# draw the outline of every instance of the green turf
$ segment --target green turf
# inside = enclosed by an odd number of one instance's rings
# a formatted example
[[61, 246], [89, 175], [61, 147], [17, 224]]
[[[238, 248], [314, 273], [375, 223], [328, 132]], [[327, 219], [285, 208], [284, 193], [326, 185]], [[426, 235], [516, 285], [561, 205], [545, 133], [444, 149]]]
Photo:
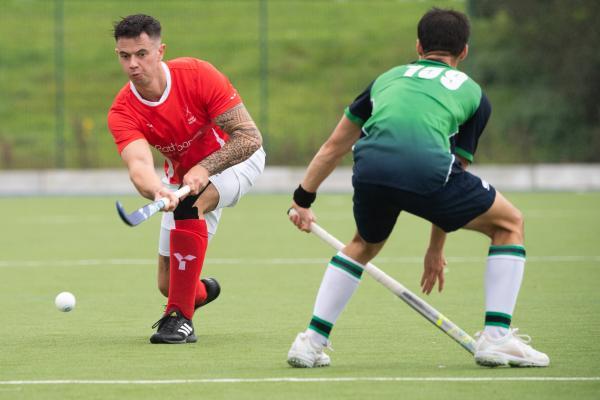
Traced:
[[[225, 211], [220, 230], [210, 247], [203, 274], [218, 277], [224, 289], [220, 298], [197, 315], [194, 322], [200, 339], [195, 345], [151, 345], [147, 342], [164, 300], [155, 288], [156, 233], [159, 222], [157, 217], [132, 230], [118, 221], [112, 198], [0, 198], [0, 206], [4, 211], [0, 264], [0, 303], [2, 307], [0, 358], [0, 380], [148, 380], [169, 379], [399, 377], [404, 378], [599, 377], [599, 370], [600, 252], [597, 245], [600, 234], [600, 194], [537, 193], [508, 195], [526, 215], [528, 265], [513, 323], [534, 338], [535, 346], [550, 355], [553, 364], [547, 369], [488, 369], [477, 367], [465, 351], [367, 276], [333, 331], [332, 367], [318, 370], [294, 370], [285, 364], [285, 355], [294, 336], [308, 324], [315, 295], [327, 260], [334, 252], [315, 237], [294, 230], [284, 217], [290, 196], [250, 195], [235, 208]], [[600, 381], [372, 382], [271, 382], [159, 384], [0, 385], [0, 399], [94, 399], [205, 398], [250, 399], [279, 398], [427, 398], [586, 399], [599, 398]], [[427, 300], [469, 333], [480, 329], [483, 317], [483, 270], [488, 241], [474, 233], [460, 232], [450, 236], [446, 247], [449, 260], [446, 291], [430, 295]], [[422, 221], [404, 214], [387, 246], [374, 263], [416, 292], [429, 228]], [[321, 225], [344, 242], [352, 235], [351, 201], [348, 195], [321, 195], [315, 207]], [[53, 306], [53, 296], [66, 289], [77, 295], [77, 307], [72, 313], [60, 313]], [[144, 202], [140, 198], [124, 198], [128, 210]]]

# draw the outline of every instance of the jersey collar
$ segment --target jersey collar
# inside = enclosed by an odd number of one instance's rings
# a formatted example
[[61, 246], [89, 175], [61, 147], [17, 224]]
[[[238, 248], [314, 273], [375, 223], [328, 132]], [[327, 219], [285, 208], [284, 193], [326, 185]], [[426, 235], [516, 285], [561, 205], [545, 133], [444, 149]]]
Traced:
[[423, 64], [427, 64], [438, 65], [447, 67], [455, 69], [454, 67], [450, 66], [450, 65], [440, 61], [428, 59], [419, 59], [421, 60], [417, 60], [413, 63]]
[[139, 101], [148, 106], [155, 107], [160, 105], [165, 102], [169, 95], [171, 87], [171, 76], [169, 68], [165, 62], [160, 62], [166, 77], [166, 87], [160, 99], [155, 102], [149, 101], [143, 98], [136, 89], [134, 84], [130, 80], [130, 88], [133, 93]]

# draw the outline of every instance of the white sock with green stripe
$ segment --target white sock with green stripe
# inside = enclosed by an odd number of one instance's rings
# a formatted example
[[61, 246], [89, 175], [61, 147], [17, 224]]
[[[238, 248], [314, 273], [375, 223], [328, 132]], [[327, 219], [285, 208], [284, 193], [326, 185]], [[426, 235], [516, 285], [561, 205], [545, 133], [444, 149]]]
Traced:
[[316, 300], [313, 312], [313, 316], [306, 332], [309, 334], [314, 341], [323, 345], [327, 345], [329, 336], [334, 324], [354, 293], [360, 282], [364, 266], [339, 251], [329, 263], [323, 278]]
[[500, 337], [508, 333], [521, 284], [524, 270], [525, 259], [526, 253], [524, 247], [520, 245], [508, 245], [496, 246], [492, 245], [489, 250], [485, 278], [486, 306], [485, 323], [484, 331], [489, 335], [495, 338]]

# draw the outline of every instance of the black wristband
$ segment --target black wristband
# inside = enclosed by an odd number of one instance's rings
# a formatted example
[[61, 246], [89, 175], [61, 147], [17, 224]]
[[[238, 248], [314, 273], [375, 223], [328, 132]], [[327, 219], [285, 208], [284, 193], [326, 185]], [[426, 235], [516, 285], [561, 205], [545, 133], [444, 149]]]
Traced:
[[311, 204], [315, 201], [316, 197], [316, 193], [317, 192], [313, 193], [306, 191], [300, 184], [293, 194], [293, 199], [295, 203], [301, 207], [306, 208], [310, 208]]

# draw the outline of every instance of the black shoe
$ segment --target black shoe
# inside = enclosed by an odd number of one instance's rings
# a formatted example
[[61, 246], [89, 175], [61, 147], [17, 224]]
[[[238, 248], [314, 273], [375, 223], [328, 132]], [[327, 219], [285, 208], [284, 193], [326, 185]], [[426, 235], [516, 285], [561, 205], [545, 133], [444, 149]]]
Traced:
[[158, 327], [157, 332], [150, 337], [150, 342], [155, 344], [160, 343], [174, 344], [193, 343], [197, 341], [197, 337], [194, 333], [194, 328], [191, 320], [189, 320], [182, 315], [178, 310], [174, 309], [167, 313], [152, 326], [152, 328]]
[[213, 278], [200, 279], [204, 283], [206, 290], [207, 296], [204, 302], [200, 304], [195, 306], [195, 310], [206, 305], [216, 299], [220, 294], [221, 289], [219, 284], [217, 280]]

